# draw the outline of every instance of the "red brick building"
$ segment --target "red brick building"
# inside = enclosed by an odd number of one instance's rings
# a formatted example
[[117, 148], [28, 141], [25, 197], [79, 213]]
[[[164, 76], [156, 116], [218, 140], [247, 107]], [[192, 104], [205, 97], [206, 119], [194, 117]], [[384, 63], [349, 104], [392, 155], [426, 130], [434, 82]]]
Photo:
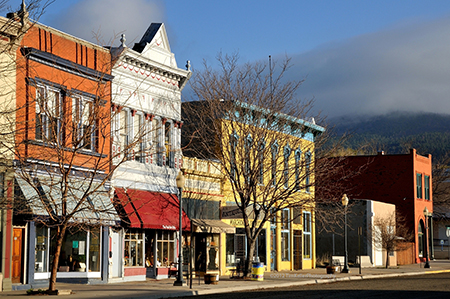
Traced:
[[[342, 161], [342, 170], [350, 177], [343, 181], [343, 188], [350, 199], [369, 199], [396, 205], [396, 212], [405, 218], [406, 224], [414, 234], [414, 250], [415, 262], [425, 261], [428, 247], [429, 258], [433, 256], [432, 239], [432, 214], [433, 210], [432, 191], [432, 168], [431, 155], [425, 156], [418, 155], [415, 149], [411, 149], [409, 154], [387, 155], [382, 152], [374, 156], [347, 156]], [[428, 217], [423, 213], [426, 208], [428, 212]]]
[[[10, 158], [12, 167], [7, 174], [8, 198], [14, 196], [14, 217], [9, 216], [6, 224], [3, 242], [5, 255], [1, 270], [4, 274], [3, 289], [24, 289], [48, 286], [55, 248], [56, 223], [70, 222], [73, 229], [68, 229], [63, 240], [56, 278], [60, 281], [106, 282], [108, 267], [108, 226], [114, 225], [118, 217], [109, 197], [110, 147], [111, 87], [111, 58], [109, 50], [49, 27], [30, 21], [24, 4], [20, 12], [7, 15], [22, 25], [20, 39], [16, 40], [14, 84], [8, 100], [16, 108], [9, 114], [12, 140], [2, 159]], [[3, 120], [4, 134], [8, 124]], [[74, 229], [78, 223], [83, 229]]]

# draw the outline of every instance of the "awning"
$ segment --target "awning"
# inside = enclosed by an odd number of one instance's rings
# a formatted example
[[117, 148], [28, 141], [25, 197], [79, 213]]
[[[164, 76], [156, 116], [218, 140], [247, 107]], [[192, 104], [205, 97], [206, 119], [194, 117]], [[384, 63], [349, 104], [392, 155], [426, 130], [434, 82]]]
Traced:
[[66, 215], [73, 213], [73, 222], [83, 222], [95, 224], [114, 225], [120, 220], [105, 188], [96, 182], [73, 177], [68, 181], [68, 189], [66, 198], [62, 201], [61, 182], [58, 176], [52, 177], [39, 176], [32, 178], [32, 184], [29, 183], [19, 176], [16, 176], [16, 181], [24, 197], [24, 204], [32, 215], [47, 217], [50, 214], [56, 217], [63, 216], [63, 203], [66, 207]]
[[225, 223], [220, 220], [195, 219], [194, 219], [192, 219], [193, 231], [197, 233], [223, 233], [234, 234], [236, 230], [235, 227], [229, 225]]
[[[120, 188], [116, 188], [116, 194], [123, 208], [125, 214], [124, 217], [128, 218], [129, 226], [135, 228], [159, 229], [168, 230], [179, 230], [179, 202], [177, 196], [174, 194], [161, 193], [146, 191], [130, 189], [125, 190]], [[190, 221], [184, 211], [182, 213], [182, 230], [190, 230]]]

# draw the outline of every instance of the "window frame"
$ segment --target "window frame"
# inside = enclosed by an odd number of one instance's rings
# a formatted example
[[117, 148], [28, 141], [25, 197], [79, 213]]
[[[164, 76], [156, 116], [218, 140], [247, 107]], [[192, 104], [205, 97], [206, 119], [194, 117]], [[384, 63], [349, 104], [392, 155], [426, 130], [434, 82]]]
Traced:
[[312, 259], [312, 217], [312, 213], [308, 211], [303, 211], [303, 231], [303, 252], [303, 259]]
[[279, 148], [278, 142], [276, 141], [272, 144], [271, 149], [271, 186], [276, 186], [277, 164], [277, 159]]
[[419, 199], [423, 199], [422, 181], [422, 177], [423, 177], [421, 173], [416, 173], [416, 197]]
[[286, 189], [289, 188], [289, 161], [291, 153], [291, 149], [289, 145], [289, 144], [284, 147], [284, 167], [283, 171], [284, 181], [284, 186]]
[[[64, 115], [63, 114], [63, 102], [64, 97], [60, 88], [55, 87], [42, 84], [36, 84], [35, 127], [35, 139], [50, 144], [60, 142], [62, 137], [62, 124]], [[56, 94], [55, 101], [52, 105], [58, 110], [55, 116], [55, 111], [49, 111], [54, 107], [49, 107], [50, 102], [50, 92]], [[53, 131], [52, 129], [55, 125], [56, 133], [55, 139], [53, 139]], [[52, 123], [56, 121], [56, 124]]]
[[[94, 99], [78, 95], [71, 96], [72, 102], [72, 143], [79, 143], [81, 148], [89, 151], [98, 152], [98, 140], [99, 136], [98, 129], [98, 120], [95, 115]], [[89, 138], [89, 142], [84, 141], [88, 135], [84, 133], [86, 129], [90, 130]], [[87, 123], [85, 117], [86, 107], [89, 107], [87, 117]], [[84, 124], [87, 124], [85, 129]]]
[[309, 193], [311, 190], [310, 186], [311, 178], [311, 171], [312, 155], [309, 151], [305, 153], [305, 191]]
[[280, 230], [281, 236], [281, 257], [282, 261], [289, 261], [291, 260], [290, 253], [290, 244], [291, 240], [290, 235], [290, 209], [288, 208], [284, 208], [286, 209], [281, 210], [281, 232]]
[[424, 199], [429, 201], [430, 199], [430, 176], [426, 175], [424, 177]]

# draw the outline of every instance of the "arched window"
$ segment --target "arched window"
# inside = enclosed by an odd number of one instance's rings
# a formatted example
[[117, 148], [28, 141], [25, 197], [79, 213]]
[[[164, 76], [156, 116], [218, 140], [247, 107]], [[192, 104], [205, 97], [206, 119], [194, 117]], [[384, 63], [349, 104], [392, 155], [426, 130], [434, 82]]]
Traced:
[[230, 170], [231, 178], [234, 180], [236, 180], [236, 151], [238, 143], [239, 136], [235, 133], [233, 133], [230, 137]]
[[300, 190], [300, 181], [301, 163], [301, 155], [302, 153], [300, 149], [297, 149], [295, 153], [295, 186], [296, 190]]
[[251, 166], [251, 159], [250, 154], [253, 143], [253, 140], [250, 134], [246, 138], [244, 147], [245, 155], [245, 171], [244, 176], [246, 179], [248, 183], [250, 183], [250, 179], [252, 175]]
[[277, 158], [279, 146], [276, 140], [272, 145], [271, 150], [272, 157], [271, 162], [271, 185], [274, 186], [276, 185], [276, 181], [277, 163]]
[[310, 192], [311, 178], [311, 153], [308, 151], [305, 155], [305, 184], [306, 192]]
[[289, 144], [284, 147], [284, 170], [283, 168], [284, 184], [285, 188], [288, 188], [289, 186], [289, 160], [291, 152], [291, 150]]
[[420, 220], [418, 227], [418, 240], [419, 250], [418, 248], [419, 257], [423, 257], [424, 255], [425, 242], [426, 240], [424, 234], [425, 228], [424, 230], [424, 225], [422, 220]]
[[259, 145], [258, 152], [258, 168], [259, 166], [258, 173], [258, 183], [262, 185], [264, 184], [264, 155], [265, 147], [266, 145], [264, 140], [263, 139]]

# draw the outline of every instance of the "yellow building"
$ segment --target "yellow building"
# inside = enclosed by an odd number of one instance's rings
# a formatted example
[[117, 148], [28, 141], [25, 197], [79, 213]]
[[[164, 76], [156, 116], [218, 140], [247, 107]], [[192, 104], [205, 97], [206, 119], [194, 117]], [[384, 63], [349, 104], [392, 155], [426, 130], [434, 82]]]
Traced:
[[[221, 237], [221, 267], [223, 274], [239, 267], [244, 267], [243, 262], [248, 256], [252, 256], [249, 261], [263, 263], [268, 271], [281, 270], [312, 269], [315, 265], [314, 186], [314, 167], [315, 137], [324, 132], [323, 128], [311, 122], [244, 103], [233, 101], [183, 102], [184, 124], [183, 140], [186, 147], [183, 155], [219, 160], [223, 177], [222, 186], [223, 197], [220, 206], [220, 219], [236, 229], [235, 234], [226, 234]], [[253, 238], [254, 246], [250, 246]]]

